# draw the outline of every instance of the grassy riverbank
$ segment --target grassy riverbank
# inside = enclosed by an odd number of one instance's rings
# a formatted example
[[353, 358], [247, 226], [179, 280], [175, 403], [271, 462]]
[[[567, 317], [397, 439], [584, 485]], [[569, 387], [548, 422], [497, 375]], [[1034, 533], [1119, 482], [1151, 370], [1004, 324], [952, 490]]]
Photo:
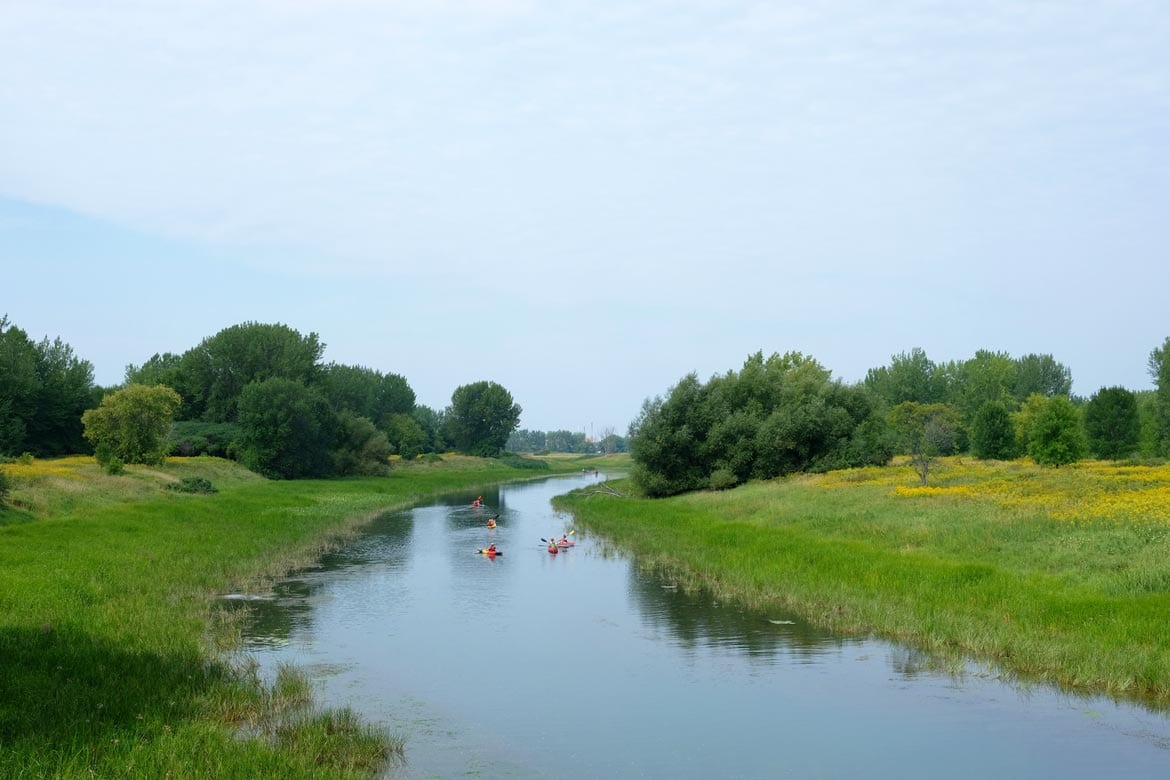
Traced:
[[557, 501], [559, 508], [572, 510], [580, 523], [634, 551], [641, 562], [669, 571], [680, 580], [759, 607], [786, 606], [825, 626], [851, 632], [871, 632], [945, 654], [970, 654], [1010, 671], [1076, 689], [1170, 705], [1170, 634], [1165, 627], [1170, 608], [1170, 468], [1089, 463], [1049, 470], [1023, 462], [993, 463], [949, 458], [932, 475], [930, 487], [920, 489], [910, 468], [894, 466], [808, 475], [659, 500], [614, 496], [593, 489]]
[[[171, 459], [162, 467], [127, 467], [125, 475], [108, 476], [88, 457], [2, 465], [14, 489], [0, 515], [0, 777], [365, 777], [401, 753], [401, 743], [379, 729], [362, 723], [347, 710], [322, 711], [311, 706], [310, 685], [296, 670], [284, 670], [273, 685], [263, 685], [231, 651], [238, 637], [231, 612], [217, 609], [215, 595], [263, 588], [269, 580], [307, 563], [379, 514], [446, 491], [481, 489], [495, 483], [581, 469], [584, 461], [561, 458], [548, 465], [444, 456], [442, 462], [398, 464], [389, 478], [270, 482], [226, 461], [207, 458]], [[167, 488], [193, 477], [209, 480], [219, 492], [190, 495]]]

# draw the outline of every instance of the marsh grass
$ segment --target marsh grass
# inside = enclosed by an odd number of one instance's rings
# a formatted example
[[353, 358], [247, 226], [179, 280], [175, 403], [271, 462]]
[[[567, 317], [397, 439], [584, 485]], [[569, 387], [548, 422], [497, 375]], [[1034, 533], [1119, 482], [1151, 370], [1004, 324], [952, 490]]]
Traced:
[[992, 463], [948, 458], [932, 477], [932, 490], [917, 490], [909, 468], [865, 469], [752, 483], [732, 491], [702, 492], [657, 501], [580, 493], [557, 501], [585, 525], [631, 549], [639, 559], [692, 586], [709, 588], [754, 607], [791, 607], [826, 627], [849, 632], [871, 632], [946, 656], [971, 656], [1008, 672], [1077, 689], [1170, 705], [1170, 635], [1164, 627], [1170, 606], [1170, 504], [1158, 504], [1170, 484], [1168, 467], [1089, 463], [1049, 470], [1022, 462]]
[[[275, 578], [309, 564], [380, 515], [442, 492], [467, 490], [534, 475], [493, 461], [446, 456], [439, 463], [397, 464], [390, 477], [315, 481], [268, 482], [229, 462], [211, 458], [170, 459], [160, 467], [128, 467], [122, 476], [106, 475], [90, 457], [4, 464], [12, 480], [11, 505], [0, 512], [0, 777], [365, 777], [402, 754], [402, 742], [343, 710], [323, 711], [313, 708], [309, 683], [292, 670], [282, 670], [270, 684], [260, 681], [238, 649], [242, 611], [219, 608], [217, 596], [233, 592], [264, 592]], [[176, 492], [166, 486], [197, 477], [212, 482], [220, 491], [211, 495]]]

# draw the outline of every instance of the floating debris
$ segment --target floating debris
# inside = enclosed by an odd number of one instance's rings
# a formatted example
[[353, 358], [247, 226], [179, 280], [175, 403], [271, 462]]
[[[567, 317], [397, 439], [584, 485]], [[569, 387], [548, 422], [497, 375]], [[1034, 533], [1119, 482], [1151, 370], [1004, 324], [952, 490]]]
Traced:
[[776, 625], [794, 625], [796, 621], [786, 620], [775, 620], [769, 619], [768, 623], [769, 622]]

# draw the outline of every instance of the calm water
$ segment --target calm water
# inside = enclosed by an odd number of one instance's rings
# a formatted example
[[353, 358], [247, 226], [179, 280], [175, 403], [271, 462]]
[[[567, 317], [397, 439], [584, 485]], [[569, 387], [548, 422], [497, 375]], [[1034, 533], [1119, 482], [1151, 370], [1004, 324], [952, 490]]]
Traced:
[[[321, 703], [351, 707], [406, 739], [408, 765], [390, 771], [390, 778], [1000, 778], [1170, 778], [1170, 720], [1163, 714], [1095, 698], [1072, 698], [1046, 688], [1019, 688], [974, 671], [959, 678], [926, 670], [917, 653], [889, 643], [825, 634], [791, 614], [750, 612], [676, 590], [672, 583], [639, 573], [629, 560], [578, 532], [576, 548], [552, 557], [539, 539], [566, 531], [570, 518], [552, 512], [550, 497], [600, 479], [584, 475], [502, 488], [484, 496], [487, 508], [472, 509], [469, 495], [383, 517], [362, 540], [322, 561], [322, 567], [283, 582], [273, 600], [256, 602], [247, 645], [267, 674], [284, 660], [308, 669], [318, 683]], [[493, 561], [475, 552], [493, 540], [505, 554]], [[499, 511], [499, 528], [486, 530], [484, 520]]]

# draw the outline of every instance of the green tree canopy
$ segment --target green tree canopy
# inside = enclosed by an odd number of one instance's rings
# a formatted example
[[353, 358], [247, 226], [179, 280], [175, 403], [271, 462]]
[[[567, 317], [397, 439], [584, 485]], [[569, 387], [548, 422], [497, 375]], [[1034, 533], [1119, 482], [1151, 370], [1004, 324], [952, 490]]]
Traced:
[[40, 381], [37, 371], [37, 348], [22, 329], [11, 325], [6, 315], [0, 318], [0, 454], [16, 455], [26, 450], [27, 422], [35, 412]]
[[764, 358], [761, 351], [747, 358], [741, 370], [715, 376], [705, 385], [692, 372], [671, 388], [666, 397], [647, 400], [630, 429], [629, 448], [634, 460], [632, 475], [648, 495], [662, 496], [710, 486], [724, 488], [751, 478], [766, 478], [801, 470], [819, 470], [888, 461], [890, 454], [883, 423], [874, 412], [874, 396], [863, 386], [848, 387], [831, 379], [831, 373], [810, 357], [794, 352]]
[[319, 364], [324, 348], [315, 333], [304, 336], [286, 325], [246, 322], [225, 329], [201, 342], [199, 346], [187, 351], [182, 357], [177, 382], [186, 405], [184, 416], [212, 422], [235, 422], [238, 415], [238, 404], [245, 386], [273, 378], [281, 378], [304, 384], [312, 384], [318, 379], [321, 369]]
[[459, 452], [493, 458], [502, 453], [509, 436], [517, 427], [522, 409], [503, 386], [491, 381], [480, 381], [458, 387], [453, 393], [450, 405], [445, 414], [445, 422], [449, 438]]
[[971, 452], [980, 459], [1008, 460], [1016, 457], [1018, 453], [1017, 440], [1010, 412], [1002, 402], [988, 401], [981, 408], [973, 421], [970, 434]]
[[946, 398], [946, 378], [937, 365], [927, 357], [925, 351], [920, 348], [913, 348], [910, 353], [905, 352], [892, 356], [890, 366], [869, 369], [864, 381], [866, 387], [891, 408], [902, 402], [911, 401], [925, 404], [941, 402]]
[[158, 464], [164, 461], [169, 450], [168, 435], [175, 414], [182, 401], [175, 391], [163, 385], [149, 386], [133, 384], [108, 394], [102, 400], [98, 408], [85, 411], [81, 418], [85, 437], [95, 445], [100, 462], [115, 457], [124, 463]]
[[1087, 455], [1087, 447], [1079, 411], [1066, 396], [1054, 396], [1047, 399], [1033, 420], [1029, 430], [1027, 453], [1039, 464], [1057, 466], [1075, 462]]
[[333, 456], [338, 428], [337, 418], [321, 391], [289, 378], [274, 377], [244, 386], [239, 399], [239, 423], [241, 428], [240, 461], [248, 468], [270, 478], [285, 479], [326, 476], [334, 469]]
[[386, 420], [392, 415], [411, 414], [415, 405], [415, 394], [404, 377], [397, 374], [384, 374], [371, 368], [330, 363], [322, 370], [320, 382], [326, 396], [335, 409], [340, 412], [347, 411], [374, 421], [382, 430], [387, 430]]
[[1016, 366], [1013, 393], [1015, 399], [1020, 403], [1034, 393], [1049, 397], [1060, 395], [1070, 396], [1072, 387], [1072, 378], [1070, 369], [1058, 362], [1050, 354], [1027, 354], [1015, 361]]
[[1132, 455], [1139, 447], [1140, 425], [1137, 401], [1133, 392], [1121, 387], [1100, 388], [1090, 399], [1084, 409], [1084, 425], [1090, 453], [1096, 457], [1106, 459], [1118, 459]]
[[1170, 337], [1167, 337], [1161, 346], [1155, 348], [1151, 351], [1148, 362], [1148, 372], [1155, 385], [1153, 408], [1155, 429], [1155, 453], [1162, 456], [1170, 456]]

